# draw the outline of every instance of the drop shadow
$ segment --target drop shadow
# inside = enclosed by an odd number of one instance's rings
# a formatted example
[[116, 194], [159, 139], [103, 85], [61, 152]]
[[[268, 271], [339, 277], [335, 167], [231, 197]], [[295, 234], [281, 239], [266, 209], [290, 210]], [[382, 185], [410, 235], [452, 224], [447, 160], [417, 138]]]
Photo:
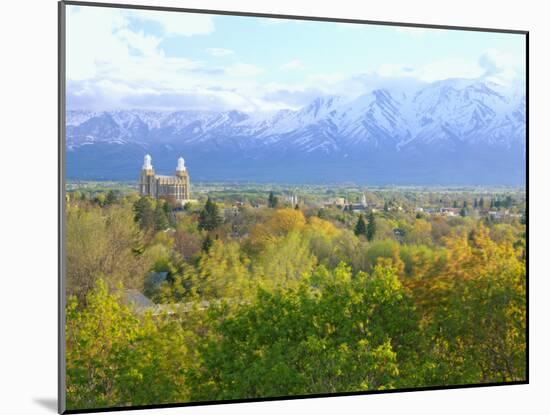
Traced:
[[34, 402], [43, 407], [55, 413], [57, 413], [57, 408], [58, 410], [57, 403], [57, 399], [53, 398], [36, 398], [35, 397]]

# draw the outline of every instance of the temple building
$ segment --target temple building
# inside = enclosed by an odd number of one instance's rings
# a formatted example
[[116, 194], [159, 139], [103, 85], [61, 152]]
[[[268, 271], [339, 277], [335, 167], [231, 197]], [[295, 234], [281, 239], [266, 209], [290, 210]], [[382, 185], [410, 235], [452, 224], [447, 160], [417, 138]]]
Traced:
[[156, 175], [151, 162], [151, 157], [148, 153], [144, 158], [144, 163], [141, 171], [140, 182], [140, 195], [152, 197], [156, 199], [164, 199], [176, 206], [180, 207], [190, 200], [190, 178], [185, 166], [184, 159], [180, 157], [178, 160], [176, 169], [175, 176], [170, 176]]

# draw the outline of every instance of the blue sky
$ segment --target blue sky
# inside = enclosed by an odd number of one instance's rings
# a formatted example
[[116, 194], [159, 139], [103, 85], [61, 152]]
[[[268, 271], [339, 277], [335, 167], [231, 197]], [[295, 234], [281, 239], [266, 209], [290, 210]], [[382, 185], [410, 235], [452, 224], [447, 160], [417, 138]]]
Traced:
[[158, 110], [197, 109], [238, 109], [252, 112], [301, 107], [317, 96], [340, 95], [351, 98], [378, 87], [391, 86], [406, 89], [421, 84], [449, 78], [485, 78], [512, 88], [524, 83], [525, 40], [523, 35], [366, 25], [273, 19], [90, 7], [68, 6], [67, 21], [67, 98], [69, 108], [100, 110], [135, 108]]

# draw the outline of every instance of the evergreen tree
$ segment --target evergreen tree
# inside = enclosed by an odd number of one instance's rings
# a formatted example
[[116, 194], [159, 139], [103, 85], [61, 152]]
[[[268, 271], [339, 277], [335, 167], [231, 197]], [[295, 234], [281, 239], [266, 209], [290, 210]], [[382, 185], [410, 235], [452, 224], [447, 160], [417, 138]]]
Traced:
[[137, 200], [133, 205], [134, 217], [135, 222], [138, 223], [141, 229], [148, 229], [153, 227], [155, 222], [155, 217], [153, 203], [152, 199], [144, 196]]
[[276, 208], [278, 204], [278, 200], [277, 195], [276, 197], [272, 191], [269, 193], [268, 202], [268, 207], [272, 208]]
[[460, 215], [461, 217], [465, 217], [467, 214], [466, 208], [464, 206], [460, 211]]
[[354, 230], [355, 235], [358, 236], [362, 235], [367, 236], [367, 227], [362, 214], [360, 214]]
[[155, 230], [159, 231], [167, 229], [169, 225], [166, 213], [163, 207], [163, 203], [157, 203], [157, 205], [154, 212]]
[[106, 197], [105, 201], [105, 205], [110, 205], [114, 204], [117, 200], [118, 198], [116, 192], [112, 190], [109, 190]]
[[389, 211], [389, 206], [387, 201], [385, 201], [384, 204], [384, 211], [387, 212]]
[[199, 215], [199, 221], [198, 226], [200, 230], [211, 231], [215, 229], [220, 225], [222, 220], [219, 213], [219, 209], [217, 205], [209, 197], [206, 202], [204, 207], [201, 211]]
[[376, 233], [376, 225], [375, 220], [374, 213], [371, 211], [368, 217], [368, 222], [366, 232], [367, 240], [372, 241]]
[[476, 197], [474, 200], [474, 208], [477, 208], [478, 206], [478, 201]]
[[458, 206], [458, 204], [456, 200], [454, 201], [453, 202], [453, 208], [457, 208]]
[[210, 249], [213, 243], [213, 241], [209, 233], [206, 237], [204, 240], [202, 245], [202, 249], [204, 252], [208, 252]]
[[468, 205], [467, 206], [467, 202], [466, 199], [463, 203], [463, 208], [466, 209]]
[[484, 208], [484, 200], [482, 196], [479, 200], [478, 205], [479, 208], [482, 209]]
[[299, 204], [296, 204], [295, 206], [295, 210], [300, 210]]

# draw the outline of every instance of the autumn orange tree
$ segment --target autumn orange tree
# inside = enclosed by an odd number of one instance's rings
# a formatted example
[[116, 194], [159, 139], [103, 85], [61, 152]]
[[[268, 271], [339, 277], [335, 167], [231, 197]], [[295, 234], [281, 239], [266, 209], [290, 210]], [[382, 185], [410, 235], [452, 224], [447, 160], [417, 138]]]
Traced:
[[468, 234], [447, 239], [445, 258], [441, 261], [422, 263], [426, 258], [419, 255], [416, 259], [419, 267], [415, 276], [405, 282], [413, 292], [423, 316], [423, 326], [433, 345], [430, 352], [438, 363], [427, 381], [434, 384], [445, 384], [512, 381], [525, 379], [526, 350], [525, 337], [526, 311], [526, 274], [525, 263], [510, 242], [495, 243], [490, 237], [487, 227], [479, 225]]

